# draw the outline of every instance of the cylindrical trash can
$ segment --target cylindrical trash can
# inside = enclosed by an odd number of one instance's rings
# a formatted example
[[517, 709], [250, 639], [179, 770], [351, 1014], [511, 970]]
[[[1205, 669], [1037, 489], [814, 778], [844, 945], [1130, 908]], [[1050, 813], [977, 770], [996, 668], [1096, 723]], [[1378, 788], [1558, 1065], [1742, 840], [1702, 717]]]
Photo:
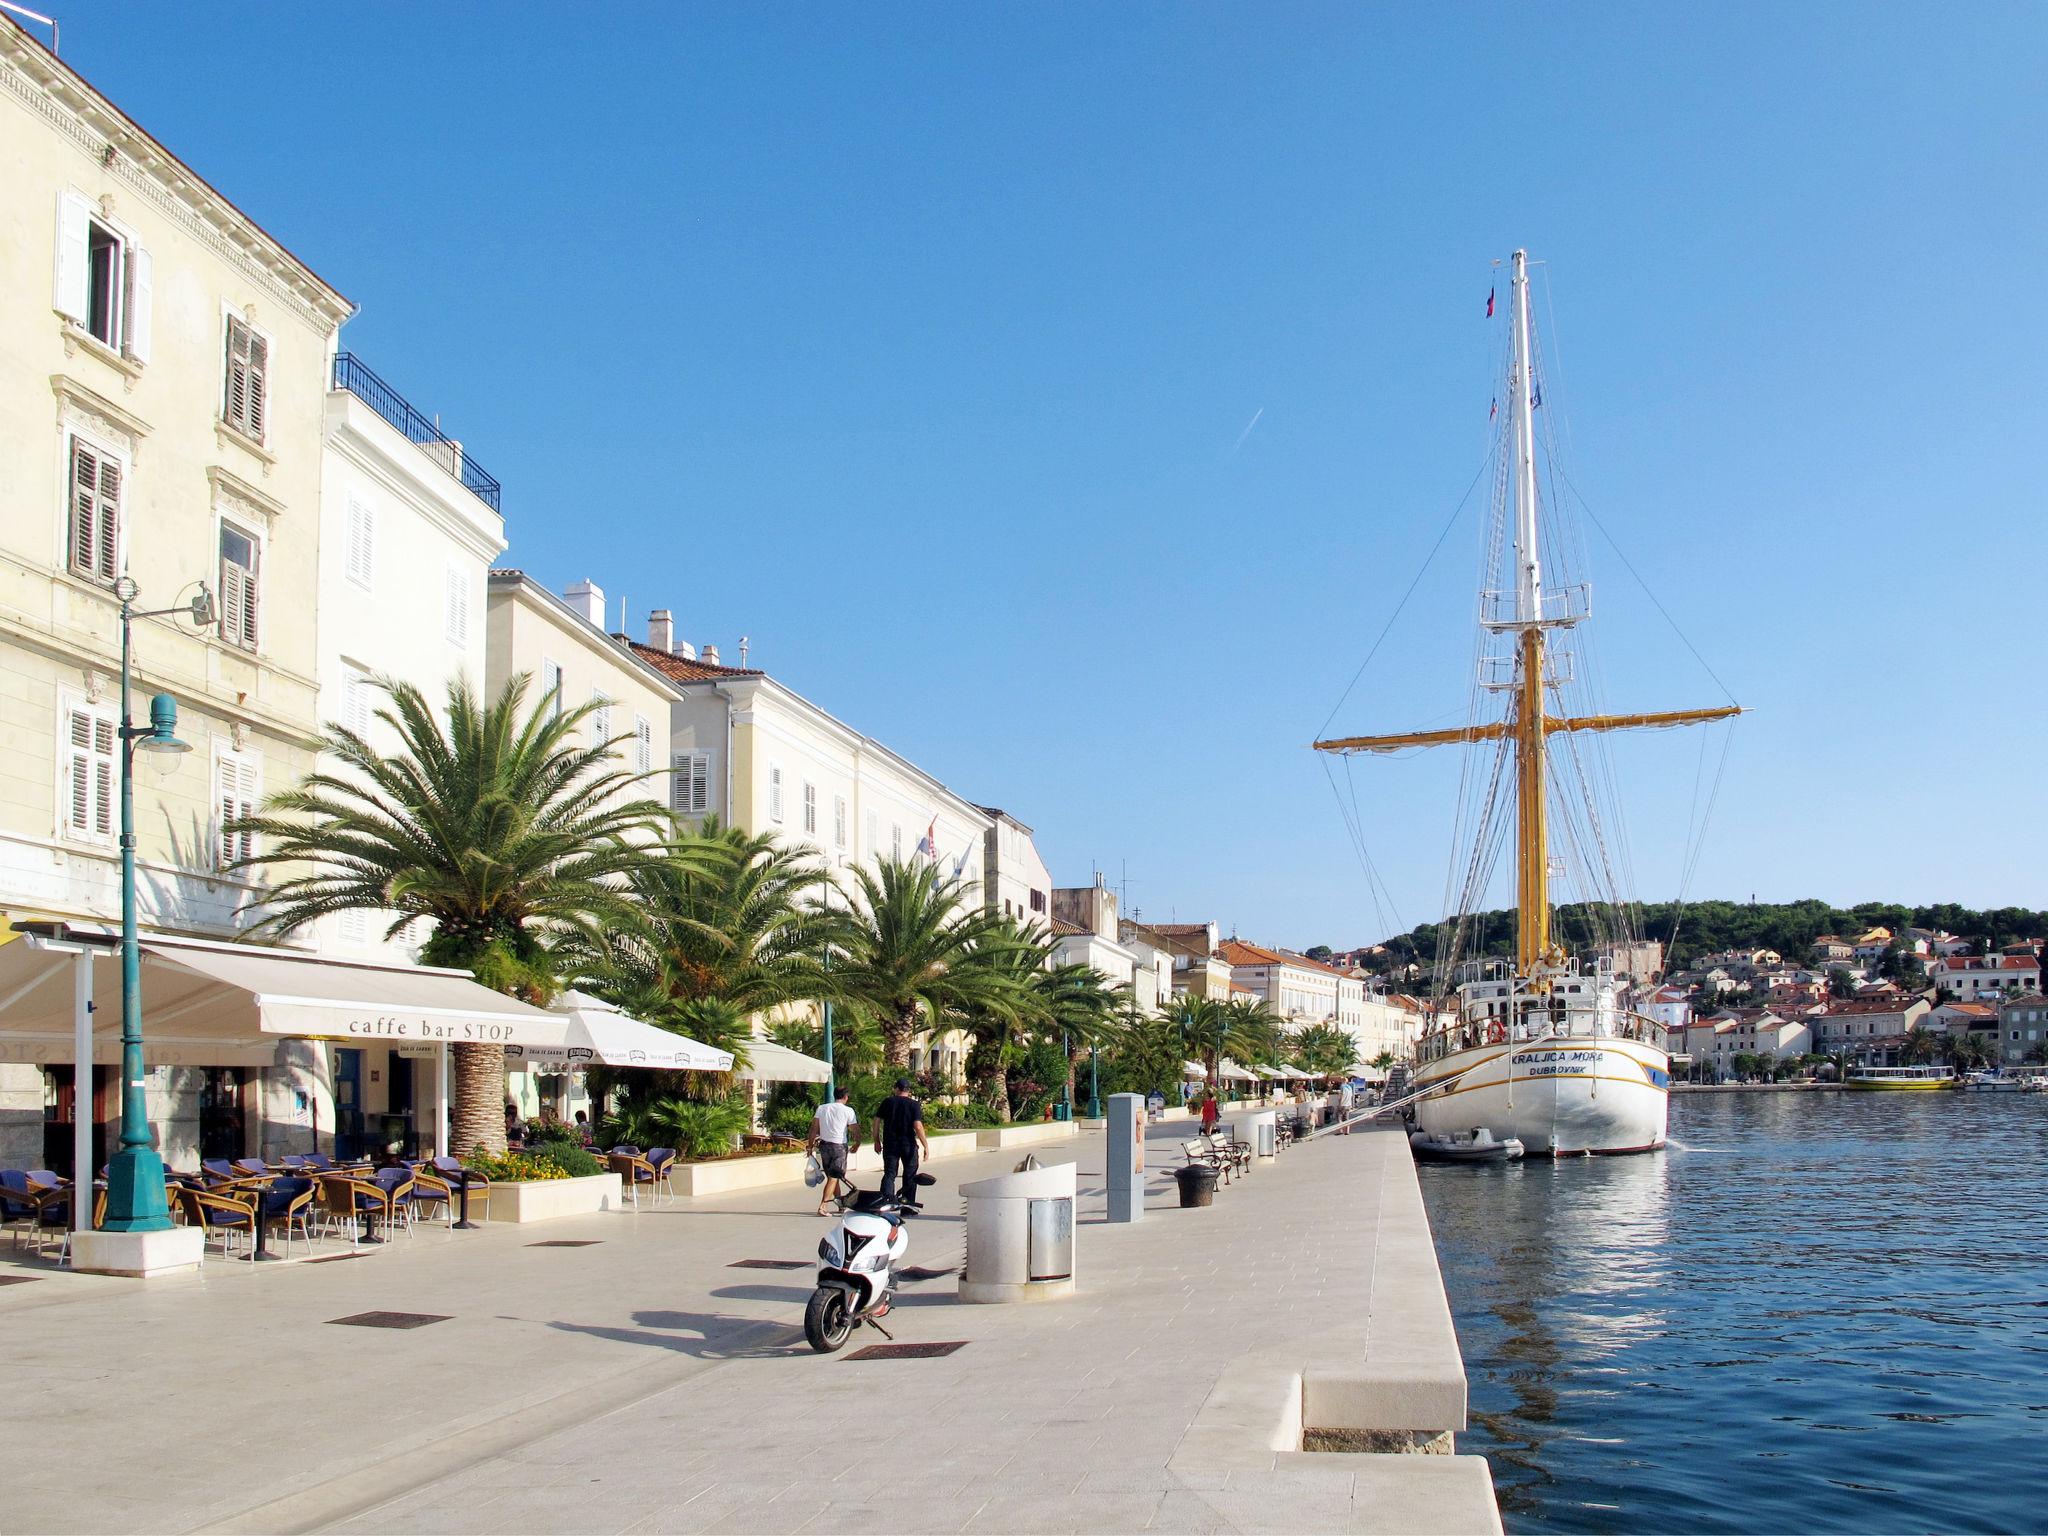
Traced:
[[1219, 1175], [1216, 1169], [1194, 1165], [1175, 1169], [1175, 1177], [1178, 1183], [1181, 1208], [1209, 1207], [1213, 1204], [1214, 1193]]
[[960, 1299], [972, 1303], [1024, 1302], [1071, 1295], [1074, 1289], [1074, 1210], [1077, 1171], [1074, 1163], [1035, 1167], [1035, 1157], [1017, 1171], [960, 1186], [966, 1205], [966, 1257], [959, 1286]]

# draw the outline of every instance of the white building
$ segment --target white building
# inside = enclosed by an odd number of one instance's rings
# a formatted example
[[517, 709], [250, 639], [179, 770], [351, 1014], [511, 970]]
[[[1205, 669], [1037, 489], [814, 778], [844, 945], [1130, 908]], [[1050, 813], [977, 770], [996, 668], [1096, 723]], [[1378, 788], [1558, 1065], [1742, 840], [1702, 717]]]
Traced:
[[[135, 621], [134, 710], [145, 722], [153, 693], [174, 698], [187, 755], [138, 764], [135, 785], [140, 922], [148, 932], [227, 938], [262, 887], [230, 866], [251, 847], [223, 834], [222, 819], [310, 769], [318, 724], [315, 628], [324, 378], [336, 331], [352, 307], [332, 286], [12, 21], [0, 16], [0, 142], [6, 192], [0, 207], [0, 435], [8, 446], [0, 509], [0, 943], [13, 937], [7, 922], [43, 918], [107, 925], [119, 917], [119, 579], [133, 578], [142, 610], [188, 604], [203, 581], [219, 602], [219, 620], [201, 629], [176, 615]], [[313, 1089], [305, 1046], [291, 1046], [294, 1065], [269, 1069], [150, 1062], [147, 1101], [168, 1158], [187, 1167], [195, 1156], [306, 1148], [290, 1115]], [[119, 1116], [112, 1067], [80, 1085], [69, 1056], [54, 1062], [0, 1040], [0, 1165], [68, 1168], [73, 1118]]]
[[983, 837], [983, 904], [1025, 924], [1046, 924], [1051, 914], [1050, 895], [1053, 880], [1036, 848], [1032, 828], [998, 808], [980, 807], [993, 823]]
[[1350, 979], [1333, 968], [1292, 953], [1269, 949], [1232, 938], [1219, 945], [1218, 954], [1232, 965], [1231, 982], [1263, 999], [1294, 1030], [1316, 1024], [1338, 1024], [1340, 984]]
[[1997, 1001], [2000, 997], [2014, 993], [2038, 991], [2041, 985], [2041, 967], [2039, 959], [2030, 955], [1995, 954], [1988, 956], [1958, 955], [1939, 958], [1929, 966], [1929, 979], [1942, 992], [1963, 1001]]
[[[334, 359], [325, 403], [321, 486], [318, 655], [319, 711], [322, 722], [343, 725], [381, 748], [396, 748], [395, 733], [374, 717], [388, 700], [375, 678], [412, 682], [438, 707], [451, 680], [460, 678], [480, 692], [486, 680], [486, 574], [506, 545], [496, 483], [466, 460], [459, 445], [442, 440], [417, 443], [427, 419], [353, 356], [343, 352]], [[341, 954], [390, 954], [382, 936], [389, 925], [361, 912], [328, 919], [320, 944]]]

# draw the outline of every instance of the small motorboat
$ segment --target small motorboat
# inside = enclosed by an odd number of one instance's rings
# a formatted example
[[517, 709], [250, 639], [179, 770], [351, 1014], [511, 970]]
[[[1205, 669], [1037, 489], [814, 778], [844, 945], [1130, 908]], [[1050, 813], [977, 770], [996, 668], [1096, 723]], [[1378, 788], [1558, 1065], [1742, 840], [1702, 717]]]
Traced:
[[2026, 1090], [2027, 1084], [2020, 1078], [2003, 1076], [1994, 1070], [1972, 1072], [1963, 1082], [1964, 1090], [1972, 1092], [2021, 1092]]
[[1475, 1127], [1468, 1133], [1455, 1132], [1438, 1135], [1416, 1130], [1409, 1138], [1412, 1151], [1419, 1157], [1445, 1161], [1478, 1162], [1519, 1159], [1525, 1155], [1524, 1143], [1517, 1138], [1496, 1139], [1487, 1127]]

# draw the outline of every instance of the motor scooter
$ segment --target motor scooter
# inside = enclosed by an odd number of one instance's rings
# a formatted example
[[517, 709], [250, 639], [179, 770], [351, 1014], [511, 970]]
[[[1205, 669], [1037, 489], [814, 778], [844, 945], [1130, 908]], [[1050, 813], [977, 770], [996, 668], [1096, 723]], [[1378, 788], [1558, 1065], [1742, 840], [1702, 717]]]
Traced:
[[[807, 1305], [804, 1325], [807, 1341], [820, 1353], [833, 1353], [843, 1347], [855, 1329], [865, 1324], [892, 1338], [879, 1320], [890, 1311], [896, 1282], [896, 1270], [909, 1245], [903, 1219], [906, 1207], [915, 1210], [914, 1202], [896, 1198], [884, 1200], [876, 1190], [841, 1195], [839, 1224], [819, 1242], [816, 1288]], [[916, 1183], [925, 1187], [935, 1182], [931, 1174], [919, 1173]]]

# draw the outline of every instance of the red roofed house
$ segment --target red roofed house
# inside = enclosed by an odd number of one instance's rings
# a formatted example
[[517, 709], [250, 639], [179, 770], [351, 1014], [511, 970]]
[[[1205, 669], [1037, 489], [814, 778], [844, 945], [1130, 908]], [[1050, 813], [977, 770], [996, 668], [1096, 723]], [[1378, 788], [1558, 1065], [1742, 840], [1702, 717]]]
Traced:
[[1988, 956], [1949, 956], [1936, 960], [1929, 968], [1930, 979], [1941, 992], [1963, 1001], [1995, 1000], [2010, 993], [2040, 990], [2041, 966], [2039, 957], [2001, 954]]

